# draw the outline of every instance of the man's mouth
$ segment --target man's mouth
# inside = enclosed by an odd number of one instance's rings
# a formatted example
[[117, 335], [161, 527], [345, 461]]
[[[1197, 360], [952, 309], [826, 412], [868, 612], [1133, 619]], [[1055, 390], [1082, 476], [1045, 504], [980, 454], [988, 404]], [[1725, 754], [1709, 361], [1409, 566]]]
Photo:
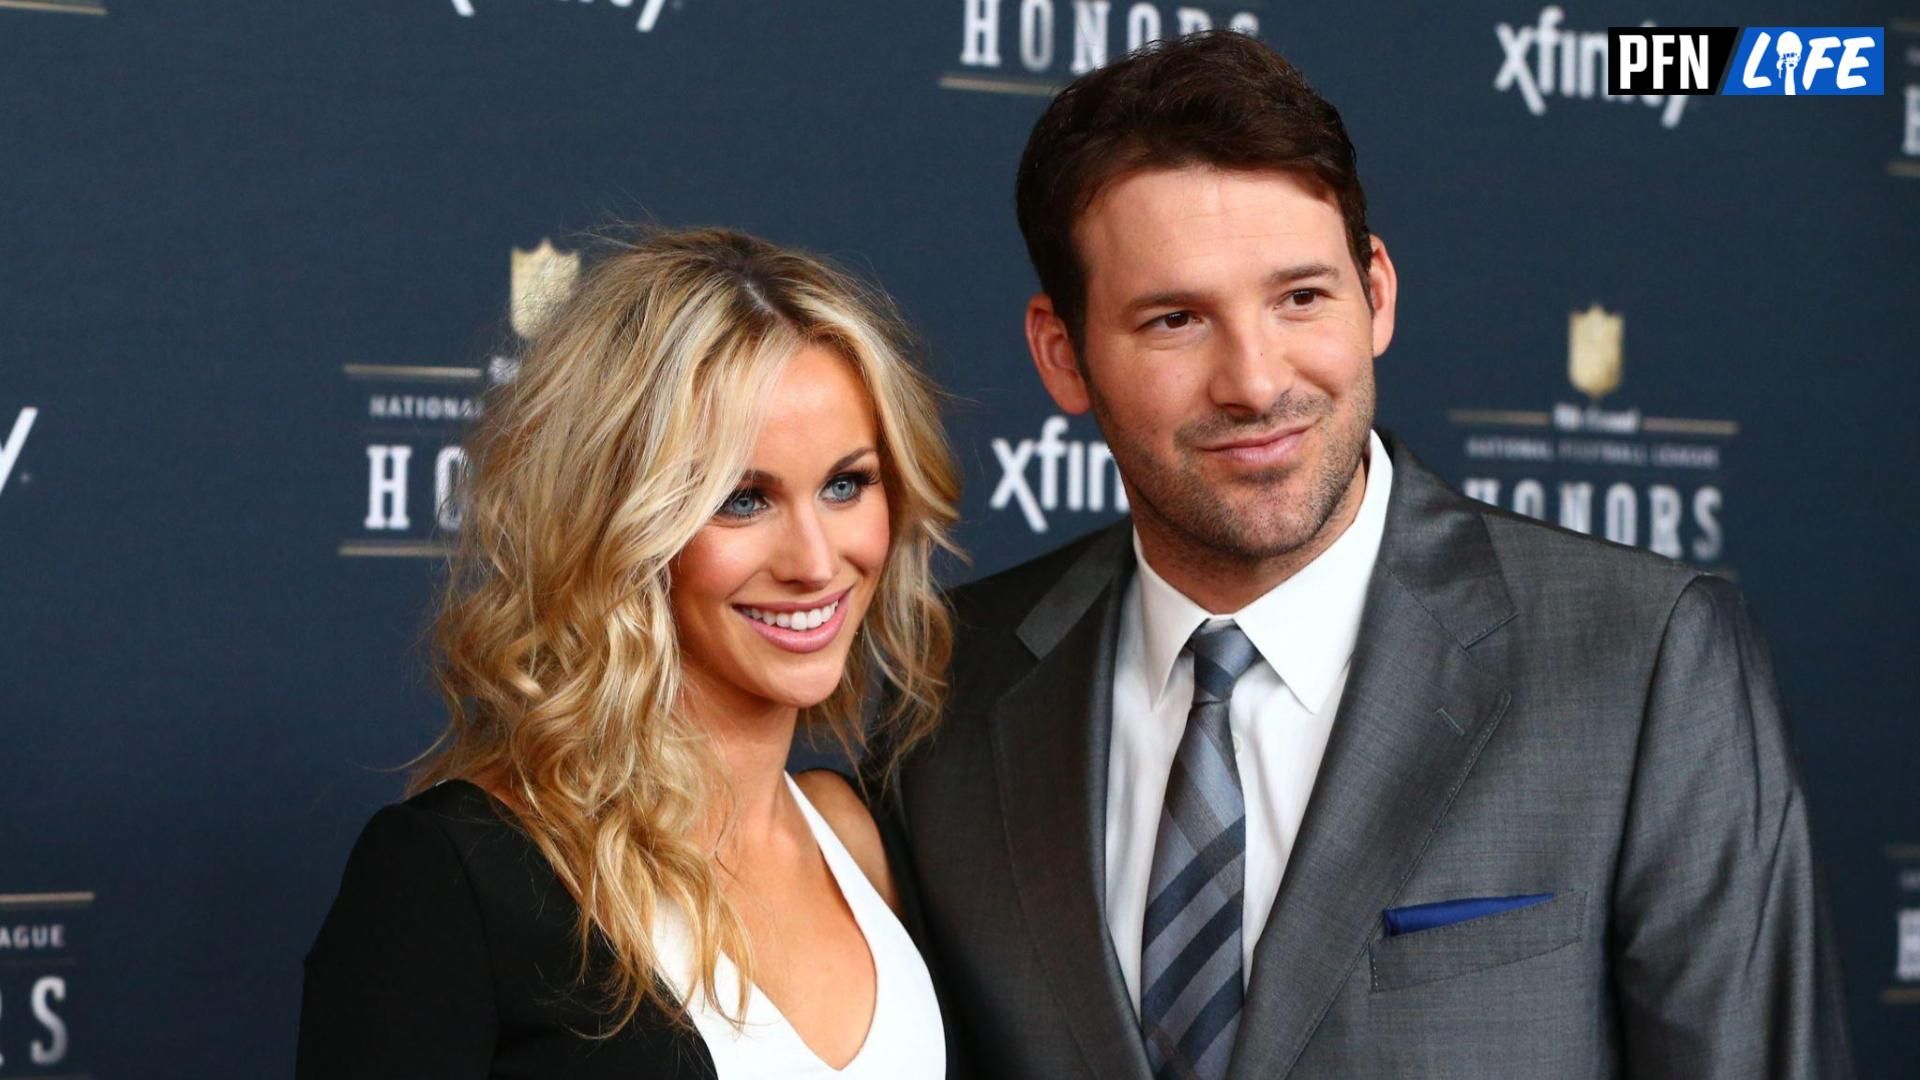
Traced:
[[1215, 459], [1241, 466], [1266, 468], [1286, 464], [1294, 456], [1313, 425], [1307, 424], [1253, 435], [1243, 436], [1200, 447], [1204, 452]]

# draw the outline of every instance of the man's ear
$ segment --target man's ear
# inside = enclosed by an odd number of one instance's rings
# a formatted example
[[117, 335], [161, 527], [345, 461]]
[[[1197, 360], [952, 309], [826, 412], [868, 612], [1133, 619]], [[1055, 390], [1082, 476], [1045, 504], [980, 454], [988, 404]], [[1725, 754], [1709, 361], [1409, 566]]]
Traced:
[[1057, 313], [1051, 300], [1044, 292], [1031, 297], [1026, 310], [1025, 329], [1029, 350], [1042, 383], [1057, 406], [1069, 416], [1087, 413], [1091, 404], [1090, 394], [1077, 359], [1076, 353], [1065, 323]]
[[1372, 350], [1375, 357], [1385, 352], [1393, 336], [1397, 298], [1397, 274], [1383, 242], [1376, 236], [1370, 238], [1372, 257], [1367, 274], [1372, 302], [1371, 332]]

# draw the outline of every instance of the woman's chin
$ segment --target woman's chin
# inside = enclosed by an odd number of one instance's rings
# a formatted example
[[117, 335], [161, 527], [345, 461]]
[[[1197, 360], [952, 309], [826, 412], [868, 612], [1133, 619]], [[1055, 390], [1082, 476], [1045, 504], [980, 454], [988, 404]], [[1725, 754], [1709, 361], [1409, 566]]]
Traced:
[[815, 707], [827, 701], [839, 686], [838, 676], [832, 682], [819, 685], [809, 685], [791, 688], [782, 702], [802, 710]]
[[806, 669], [779, 673], [770, 673], [759, 688], [760, 696], [783, 705], [804, 710], [818, 705], [829, 699], [840, 685], [845, 665], [841, 663], [824, 664], [806, 665]]

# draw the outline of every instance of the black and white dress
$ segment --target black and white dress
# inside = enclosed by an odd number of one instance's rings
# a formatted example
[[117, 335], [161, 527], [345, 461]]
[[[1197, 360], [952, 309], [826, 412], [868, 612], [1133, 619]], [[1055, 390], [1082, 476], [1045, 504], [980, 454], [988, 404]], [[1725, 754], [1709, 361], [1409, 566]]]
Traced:
[[[465, 1080], [548, 1077], [576, 1080], [666, 1080], [750, 1077], [942, 1078], [946, 1052], [941, 1017], [925, 965], [899, 922], [797, 787], [793, 793], [871, 949], [877, 977], [876, 1004], [864, 1046], [846, 1068], [835, 1071], [818, 1058], [764, 996], [755, 991], [742, 1029], [695, 1006], [693, 1029], [647, 1009], [609, 1038], [595, 1038], [610, 1016], [594, 972], [580, 979], [576, 904], [539, 851], [480, 787], [451, 780], [373, 816], [353, 850], [331, 909], [308, 956], [296, 1069], [299, 1080]], [[686, 958], [685, 928], [663, 925], [656, 940]], [[721, 984], [724, 1001], [738, 982]]]

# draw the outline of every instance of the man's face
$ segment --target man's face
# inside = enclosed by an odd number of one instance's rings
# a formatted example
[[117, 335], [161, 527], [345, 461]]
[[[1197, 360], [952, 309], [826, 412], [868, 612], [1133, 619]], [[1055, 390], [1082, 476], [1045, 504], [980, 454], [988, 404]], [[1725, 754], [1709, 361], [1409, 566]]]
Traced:
[[1391, 338], [1396, 282], [1384, 248], [1375, 242], [1372, 304], [1350, 253], [1343, 221], [1334, 202], [1290, 174], [1190, 167], [1139, 172], [1107, 188], [1076, 224], [1075, 239], [1087, 279], [1084, 347], [1064, 371], [1057, 361], [1060, 348], [1074, 358], [1063, 331], [1047, 342], [1034, 338], [1035, 355], [1056, 402], [1072, 413], [1092, 407], [1120, 469], [1141, 528], [1192, 556], [1238, 562], [1316, 553], [1350, 521], [1364, 484], [1356, 483], [1374, 412], [1373, 360]]

